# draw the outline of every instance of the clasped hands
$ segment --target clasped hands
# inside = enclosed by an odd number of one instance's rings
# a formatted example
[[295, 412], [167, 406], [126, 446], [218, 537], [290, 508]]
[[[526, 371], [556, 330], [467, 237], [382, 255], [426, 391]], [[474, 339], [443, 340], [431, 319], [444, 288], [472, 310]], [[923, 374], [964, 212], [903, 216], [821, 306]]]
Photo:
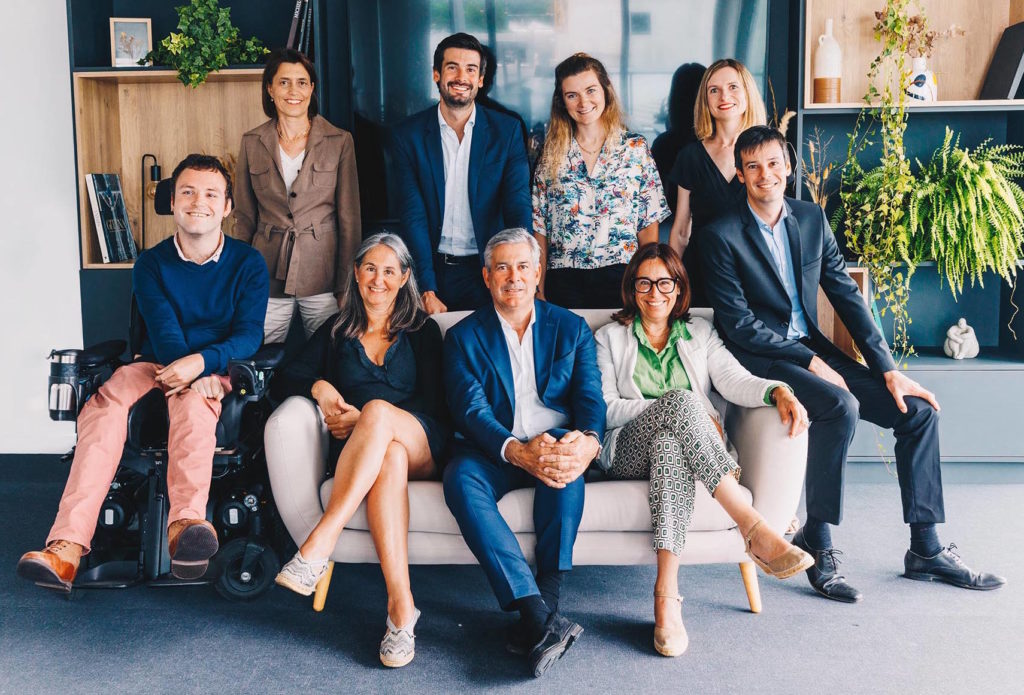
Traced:
[[230, 384], [224, 377], [214, 374], [203, 377], [199, 377], [205, 368], [205, 361], [202, 355], [197, 352], [180, 358], [158, 369], [154, 377], [155, 381], [166, 388], [165, 396], [168, 397], [188, 389], [193, 390], [203, 397], [220, 401], [231, 390]]
[[334, 386], [324, 380], [318, 380], [313, 385], [311, 393], [324, 415], [325, 422], [332, 436], [338, 439], [345, 439], [349, 437], [361, 413], [355, 406], [348, 404]]
[[594, 437], [577, 430], [571, 430], [556, 440], [553, 436], [546, 432], [536, 436], [526, 442], [514, 440], [509, 442], [505, 450], [505, 457], [511, 463], [521, 468], [548, 486], [554, 488], [563, 488], [574, 481], [583, 473], [599, 452], [601, 446]]

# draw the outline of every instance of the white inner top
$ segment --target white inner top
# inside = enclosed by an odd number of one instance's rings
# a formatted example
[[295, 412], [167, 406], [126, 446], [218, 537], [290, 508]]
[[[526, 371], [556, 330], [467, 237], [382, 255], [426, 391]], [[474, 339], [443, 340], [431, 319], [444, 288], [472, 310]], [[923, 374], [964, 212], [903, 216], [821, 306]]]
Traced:
[[305, 156], [305, 149], [294, 158], [289, 157], [282, 147], [279, 145], [282, 176], [284, 181], [287, 193], [291, 193], [292, 185], [297, 177]]

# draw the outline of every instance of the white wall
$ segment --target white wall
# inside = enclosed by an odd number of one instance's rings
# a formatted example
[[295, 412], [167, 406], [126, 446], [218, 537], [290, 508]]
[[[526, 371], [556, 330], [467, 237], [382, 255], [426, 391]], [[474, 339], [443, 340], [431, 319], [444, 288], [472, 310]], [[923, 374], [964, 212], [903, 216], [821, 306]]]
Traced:
[[79, 257], [66, 7], [64, 0], [34, 0], [4, 3], [0, 19], [0, 61], [7, 75], [0, 117], [2, 163], [0, 167], [0, 206], [3, 228], [0, 232], [0, 453], [46, 453], [67, 451], [74, 442], [74, 424], [50, 422], [47, 412], [46, 383], [49, 367], [46, 357], [52, 347], [81, 347], [82, 335], [79, 278]]

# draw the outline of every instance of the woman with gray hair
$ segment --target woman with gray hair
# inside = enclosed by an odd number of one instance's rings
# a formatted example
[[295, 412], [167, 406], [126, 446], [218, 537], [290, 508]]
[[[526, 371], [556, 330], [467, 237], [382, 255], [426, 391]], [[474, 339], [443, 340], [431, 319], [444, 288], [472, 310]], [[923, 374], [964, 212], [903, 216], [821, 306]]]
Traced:
[[375, 543], [388, 592], [387, 630], [380, 646], [381, 662], [395, 668], [409, 663], [414, 655], [414, 627], [420, 614], [413, 601], [408, 570], [408, 480], [435, 476], [450, 432], [442, 382], [441, 337], [439, 326], [424, 313], [407, 246], [396, 234], [377, 234], [364, 241], [355, 257], [354, 271], [342, 296], [339, 313], [321, 326], [301, 353], [274, 382], [278, 396], [303, 395], [316, 400], [331, 434], [330, 463], [335, 464], [333, 486], [325, 513], [296, 554], [279, 573], [275, 582], [302, 595], [310, 595], [326, 572], [330, 556], [344, 528], [365, 498], [369, 529]]

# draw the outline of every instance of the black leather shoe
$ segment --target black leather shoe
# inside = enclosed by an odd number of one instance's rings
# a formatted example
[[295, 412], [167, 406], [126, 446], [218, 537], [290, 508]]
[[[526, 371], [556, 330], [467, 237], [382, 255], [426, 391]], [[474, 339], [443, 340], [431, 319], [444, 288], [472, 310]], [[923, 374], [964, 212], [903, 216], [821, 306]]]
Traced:
[[848, 583], [843, 575], [839, 574], [837, 570], [839, 562], [837, 555], [842, 555], [841, 551], [831, 548], [820, 550], [813, 549], [805, 542], [802, 527], [793, 537], [792, 544], [800, 548], [812, 556], [816, 563], [806, 570], [810, 585], [815, 591], [824, 597], [841, 602], [852, 603], [858, 602], [863, 598], [862, 594]]
[[506, 642], [505, 647], [507, 652], [520, 656], [525, 656], [530, 652], [536, 641], [530, 637], [529, 631], [526, 627], [524, 621], [519, 620], [508, 626], [506, 634]]
[[545, 633], [541, 640], [533, 646], [528, 655], [530, 669], [535, 677], [539, 677], [555, 663], [567, 651], [583, 632], [583, 627], [554, 612], [549, 618], [545, 626]]
[[905, 570], [904, 577], [920, 581], [935, 581], [944, 582], [958, 587], [976, 590], [991, 590], [998, 589], [1006, 583], [1005, 578], [989, 573], [977, 573], [965, 566], [956, 550], [957, 546], [952, 543], [932, 557], [925, 557], [908, 550], [904, 557]]

